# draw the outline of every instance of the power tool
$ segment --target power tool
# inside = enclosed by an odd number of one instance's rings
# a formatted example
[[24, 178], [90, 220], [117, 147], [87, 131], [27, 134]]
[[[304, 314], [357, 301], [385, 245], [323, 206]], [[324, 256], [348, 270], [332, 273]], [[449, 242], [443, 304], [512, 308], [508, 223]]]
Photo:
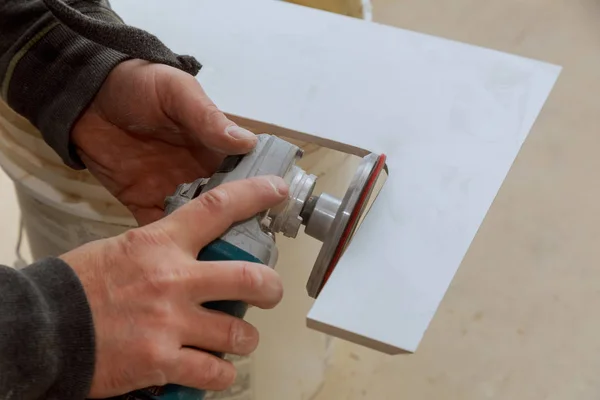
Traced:
[[[309, 297], [317, 298], [347, 246], [366, 211], [376, 183], [383, 172], [387, 173], [386, 156], [371, 153], [363, 158], [343, 198], [339, 199], [326, 193], [313, 194], [317, 178], [301, 169], [296, 163], [305, 154], [299, 147], [273, 135], [259, 134], [256, 147], [247, 154], [226, 157], [215, 174], [210, 177], [179, 185], [174, 194], [165, 200], [165, 215], [169, 214], [203, 193], [225, 183], [263, 175], [276, 175], [284, 178], [289, 186], [289, 197], [278, 206], [245, 221], [235, 224], [219, 238], [200, 251], [197, 259], [203, 261], [240, 260], [261, 263], [274, 268], [278, 257], [275, 236], [279, 232], [287, 237], [296, 238], [301, 225], [305, 226], [304, 232], [323, 243], [306, 286]], [[137, 391], [124, 396], [124, 400], [204, 400], [205, 391], [170, 384], [162, 387], [155, 387]], [[219, 301], [202, 304], [207, 308], [222, 311], [239, 318], [244, 318], [248, 307], [246, 303], [233, 299], [229, 301]], [[212, 352], [220, 358], [225, 355]]]

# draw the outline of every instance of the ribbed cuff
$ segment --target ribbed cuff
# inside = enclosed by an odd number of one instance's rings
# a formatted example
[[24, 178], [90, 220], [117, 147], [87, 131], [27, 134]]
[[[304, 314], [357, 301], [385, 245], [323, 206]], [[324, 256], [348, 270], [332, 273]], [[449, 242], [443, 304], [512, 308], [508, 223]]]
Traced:
[[[8, 104], [40, 130], [45, 140], [59, 155], [66, 164], [75, 169], [85, 169], [84, 165], [70, 140], [70, 133], [73, 126], [94, 98], [110, 72], [120, 63], [130, 58], [124, 54], [97, 44], [80, 36], [54, 20], [39, 31], [38, 38], [32, 41], [17, 55], [9, 78], [6, 96]], [[101, 7], [91, 11], [80, 9], [92, 18], [108, 21], [122, 23], [111, 11]]]
[[[41, 302], [47, 311], [45, 317], [49, 329], [47, 341], [56, 357], [56, 379], [47, 394], [57, 396], [52, 398], [71, 399], [84, 399], [89, 392], [94, 372], [95, 358], [95, 335], [92, 314], [83, 288], [78, 278], [69, 265], [57, 258], [49, 258], [38, 262], [27, 267], [22, 272], [35, 286]], [[25, 313], [30, 310], [21, 310]]]

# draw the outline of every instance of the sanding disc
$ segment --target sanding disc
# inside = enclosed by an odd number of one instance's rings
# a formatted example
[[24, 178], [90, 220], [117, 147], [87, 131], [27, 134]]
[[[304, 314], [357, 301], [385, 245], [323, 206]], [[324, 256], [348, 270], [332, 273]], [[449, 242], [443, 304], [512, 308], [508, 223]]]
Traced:
[[356, 172], [344, 197], [327, 236], [320, 251], [307, 284], [307, 292], [310, 297], [317, 298], [351, 240], [357, 228], [368, 211], [370, 205], [375, 199], [373, 190], [381, 180], [384, 171], [387, 176], [386, 155], [370, 154], [364, 157]]

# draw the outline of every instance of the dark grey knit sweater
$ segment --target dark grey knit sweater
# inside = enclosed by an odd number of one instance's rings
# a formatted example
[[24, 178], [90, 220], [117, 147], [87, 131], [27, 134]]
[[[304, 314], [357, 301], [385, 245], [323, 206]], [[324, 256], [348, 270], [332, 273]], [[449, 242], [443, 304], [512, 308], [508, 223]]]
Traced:
[[[50, 0], [0, 0], [0, 94], [10, 107], [25, 117], [41, 131], [45, 140], [62, 158], [67, 165], [81, 170], [84, 166], [74, 152], [69, 139], [71, 127], [98, 91], [107, 75], [118, 63], [131, 58], [139, 58], [176, 67], [195, 75], [201, 66], [194, 58], [175, 55], [152, 35], [128, 26], [112, 11], [107, 0], [68, 1]], [[72, 269], [58, 258], [47, 258], [19, 271], [0, 265], [0, 399], [55, 399], [59, 400], [84, 399], [89, 390], [95, 361], [94, 330], [91, 312], [82, 286]]]

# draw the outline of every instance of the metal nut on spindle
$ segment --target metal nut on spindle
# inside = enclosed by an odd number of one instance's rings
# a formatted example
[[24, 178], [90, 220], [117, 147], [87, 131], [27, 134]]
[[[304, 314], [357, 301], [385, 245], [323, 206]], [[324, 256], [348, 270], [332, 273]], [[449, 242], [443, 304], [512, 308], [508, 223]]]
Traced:
[[324, 242], [341, 205], [341, 200], [338, 199], [326, 193], [323, 193], [317, 198], [312, 197], [303, 214], [303, 222], [306, 226], [305, 231], [306, 234], [322, 242]]
[[272, 209], [270, 213], [272, 219], [271, 230], [276, 233], [281, 232], [287, 237], [295, 238], [302, 223], [301, 213], [305, 204], [312, 194], [316, 181], [316, 176], [308, 174], [298, 166], [293, 166], [288, 175], [289, 187], [289, 194], [288, 199], [282, 206]]

